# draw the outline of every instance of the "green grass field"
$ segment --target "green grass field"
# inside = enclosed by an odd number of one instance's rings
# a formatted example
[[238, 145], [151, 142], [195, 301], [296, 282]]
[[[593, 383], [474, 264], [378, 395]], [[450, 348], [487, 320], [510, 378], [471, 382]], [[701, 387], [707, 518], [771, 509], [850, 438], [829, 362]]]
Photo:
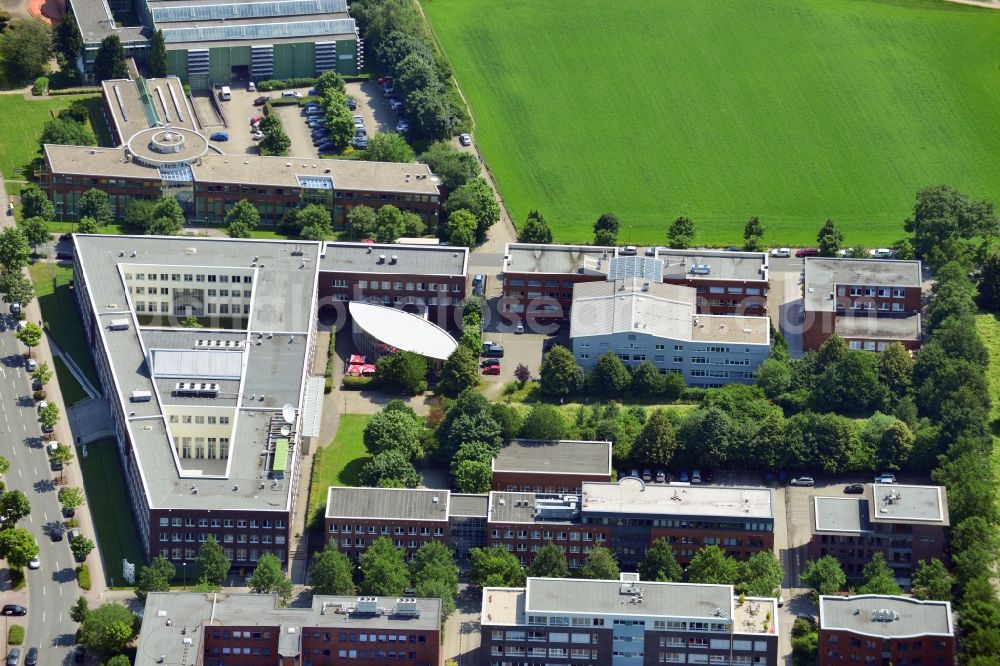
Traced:
[[70, 286], [73, 276], [72, 267], [40, 261], [28, 267], [47, 330], [62, 350], [68, 354], [95, 388], [99, 388], [99, 382], [90, 351], [83, 333], [78, 309]]
[[326, 503], [327, 491], [330, 486], [361, 486], [358, 476], [363, 465], [369, 457], [363, 441], [363, 432], [371, 415], [345, 414], [340, 417], [340, 422], [334, 439], [329, 446], [323, 448], [315, 453], [309, 495], [309, 516], [316, 517], [322, 514]]
[[978, 197], [1000, 198], [1000, 103], [1000, 13], [933, 0], [732, 0], [728, 2], [624, 0], [614, 3], [595, 0], [421, 0], [472, 109], [476, 139], [517, 222], [535, 207], [545, 213], [558, 241], [590, 241], [593, 221], [604, 211], [614, 211], [622, 221], [621, 241], [662, 243], [668, 222], [683, 213], [696, 220], [699, 244], [741, 243], [743, 223], [758, 214], [768, 227], [771, 244], [812, 243], [825, 218], [834, 218], [849, 242], [880, 247], [899, 237], [918, 188], [945, 182]]
[[[20, 94], [0, 94], [0, 171], [7, 182], [7, 191], [11, 194], [18, 192], [22, 185], [16, 181], [25, 180], [29, 174], [22, 171], [27, 169], [32, 161], [40, 155], [39, 142], [45, 122], [76, 100], [100, 99], [94, 96], [61, 96], [48, 98], [26, 99]], [[92, 119], [95, 111], [91, 108]]]
[[68, 407], [88, 398], [89, 397], [83, 387], [71, 372], [65, 362], [59, 357], [53, 357], [54, 370], [59, 382], [60, 390], [64, 404]]
[[113, 440], [104, 440], [87, 446], [87, 456], [83, 457], [81, 447], [76, 450], [77, 460], [82, 472], [87, 499], [96, 532], [96, 541], [100, 551], [109, 585], [122, 585], [124, 581], [122, 575], [122, 559], [126, 558], [138, 566], [144, 563], [141, 547], [138, 541], [123, 480], [123, 474]]

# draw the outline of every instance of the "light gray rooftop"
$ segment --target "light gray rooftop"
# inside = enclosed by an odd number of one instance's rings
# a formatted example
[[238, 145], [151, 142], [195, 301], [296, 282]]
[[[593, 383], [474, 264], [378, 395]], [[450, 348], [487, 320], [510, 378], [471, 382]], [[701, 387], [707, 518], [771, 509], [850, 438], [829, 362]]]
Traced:
[[89, 45], [95, 45], [111, 34], [117, 34], [123, 44], [138, 41], [145, 42], [146, 38], [142, 34], [143, 27], [113, 27], [115, 24], [107, 3], [100, 0], [69, 0], [73, 15], [76, 19], [85, 43]]
[[449, 513], [449, 490], [343, 487], [329, 487], [326, 514], [326, 518], [372, 518], [410, 520], [447, 521]]
[[[577, 502], [571, 507], [569, 501], [561, 502], [561, 496], [526, 492], [491, 491], [489, 495], [489, 508], [488, 521], [492, 523], [534, 523], [554, 525], [571, 525], [579, 515], [579, 496]], [[549, 499], [562, 505], [565, 510], [555, 513], [542, 513], [537, 510], [540, 499]]]
[[867, 259], [809, 257], [805, 259], [804, 278], [804, 299], [805, 309], [811, 311], [835, 311], [836, 299], [830, 299], [830, 292], [836, 292], [836, 285], [853, 286], [915, 287], [921, 286], [921, 265], [920, 261], [887, 259]]
[[489, 507], [489, 496], [486, 494], [469, 494], [453, 493], [450, 497], [449, 516], [462, 517], [479, 517], [486, 518]]
[[644, 615], [657, 617], [702, 618], [720, 622], [724, 620], [714, 614], [718, 608], [728, 615], [733, 601], [733, 591], [732, 586], [641, 582], [636, 585], [643, 590], [643, 604], [628, 603], [632, 595], [622, 593], [623, 582], [615, 581], [571, 579], [529, 578], [526, 586], [527, 592], [525, 608], [526, 613], [540, 612], [582, 614]]
[[467, 271], [468, 249], [446, 246], [351, 243], [327, 242], [320, 263], [320, 272], [366, 273], [400, 275], [455, 276], [465, 276]]
[[637, 478], [626, 477], [616, 483], [584, 482], [582, 490], [583, 499], [582, 514], [625, 514], [739, 519], [744, 520], [774, 520], [774, 498], [772, 489], [762, 487], [678, 486], [658, 484], [646, 484]]
[[868, 520], [868, 501], [860, 498], [832, 497], [814, 497], [815, 529], [821, 532], [827, 531], [857, 533], [870, 531], [870, 524]]
[[611, 442], [567, 440], [554, 441], [550, 440], [513, 440], [500, 450], [493, 462], [494, 471], [552, 474], [553, 473], [602, 475], [611, 475]]
[[[356, 614], [357, 597], [315, 595], [309, 608], [278, 606], [276, 595], [166, 592], [153, 592], [147, 596], [142, 627], [139, 637], [135, 666], [153, 666], [159, 664], [182, 666], [200, 661], [205, 634], [209, 627], [258, 627], [262, 630], [279, 631], [279, 656], [298, 656], [300, 649], [300, 637], [305, 629], [342, 628], [385, 630], [401, 629], [424, 631], [437, 631], [440, 621], [440, 598], [416, 598], [417, 615], [405, 615], [395, 612], [397, 599], [382, 597], [377, 599], [378, 615]], [[184, 639], [190, 639], [198, 657], [194, 659], [184, 647]], [[158, 662], [160, 655], [164, 655], [165, 661]]]
[[950, 603], [942, 601], [923, 601], [900, 596], [858, 595], [849, 597], [820, 596], [820, 626], [822, 630], [844, 630], [878, 638], [898, 638], [928, 635], [954, 636]]
[[[544, 245], [509, 243], [505, 249], [504, 272], [551, 274], [569, 274], [573, 273], [598, 275], [602, 274], [600, 268], [607, 272], [608, 259], [617, 255], [617, 247], [575, 245]], [[597, 261], [602, 260], [599, 267]]]
[[921, 317], [919, 313], [914, 313], [903, 316], [877, 316], [874, 311], [866, 312], [862, 311], [852, 315], [838, 315], [835, 319], [835, 330], [838, 335], [845, 338], [859, 338], [873, 340], [919, 340], [921, 336]]
[[140, 89], [138, 80], [122, 79], [107, 80], [101, 83], [106, 104], [111, 111], [110, 123], [117, 128], [117, 133], [126, 142], [133, 134], [150, 127], [169, 125], [195, 131], [194, 114], [189, 105], [180, 79], [174, 76], [144, 79], [145, 95]]
[[[661, 248], [657, 250], [656, 258], [664, 261], [663, 276], [665, 280], [677, 280], [688, 279], [709, 280], [768, 281], [768, 254], [761, 252], [742, 252], [703, 250], [682, 250]], [[692, 272], [692, 266], [698, 266], [700, 273]]]
[[[148, 500], [152, 508], [194, 508], [287, 510], [296, 455], [292, 455], [284, 478], [261, 480], [261, 452], [269, 446], [271, 422], [284, 404], [299, 406], [313, 316], [319, 243], [197, 239], [179, 237], [75, 235], [76, 256], [99, 323], [99, 334], [107, 350], [118, 395], [113, 407], [125, 411]], [[199, 274], [199, 268], [210, 274], [252, 275], [253, 282], [240, 285], [252, 290], [250, 331], [138, 328], [123, 275], [152, 274]], [[215, 346], [216, 341], [243, 342], [242, 350], [222, 353], [239, 355], [243, 378], [210, 380], [192, 376], [190, 380], [218, 384], [218, 398], [174, 396], [174, 387], [185, 380], [172, 371], [152, 380], [146, 356], [150, 349], [181, 350], [186, 354], [197, 348], [199, 339]], [[230, 408], [232, 429], [228, 459], [183, 459], [174, 454], [164, 412], [165, 408]], [[131, 401], [132, 391], [150, 391], [149, 401]], [[129, 323], [126, 330], [110, 330], [121, 319]], [[170, 286], [203, 284], [193, 280]], [[294, 444], [297, 426], [293, 424], [291, 436]], [[171, 362], [173, 371], [185, 365]]]
[[945, 486], [926, 486], [895, 484], [873, 484], [868, 492], [873, 499], [870, 511], [871, 522], [897, 522], [932, 524], [947, 526], [949, 522]]

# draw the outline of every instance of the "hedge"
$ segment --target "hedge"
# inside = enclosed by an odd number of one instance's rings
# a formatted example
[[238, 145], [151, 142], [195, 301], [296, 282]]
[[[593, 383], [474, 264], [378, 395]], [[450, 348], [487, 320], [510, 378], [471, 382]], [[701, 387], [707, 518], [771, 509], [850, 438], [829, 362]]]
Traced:
[[315, 84], [317, 80], [316, 78], [292, 78], [284, 80], [264, 80], [255, 84], [258, 91], [264, 92], [298, 87], [311, 86]]
[[49, 79], [44, 76], [39, 76], [35, 81], [32, 90], [32, 95], [37, 96], [45, 95], [47, 93], [49, 85]]
[[9, 645], [14, 646], [22, 645], [24, 640], [25, 630], [23, 626], [16, 624], [9, 625], [7, 641]]
[[91, 580], [88, 565], [84, 564], [77, 567], [76, 570], [78, 585], [81, 589], [87, 590], [91, 590]]
[[102, 92], [102, 88], [98, 87], [77, 87], [75, 88], [69, 88], [57, 90], [50, 90], [48, 94], [54, 96], [59, 95], [71, 95], [94, 94], [98, 94]]
[[369, 387], [372, 383], [374, 378], [370, 377], [363, 377], [345, 376], [343, 379], [343, 390], [361, 391]]
[[325, 370], [325, 380], [324, 391], [327, 395], [333, 391], [333, 375], [335, 358], [336, 330], [336, 326], [331, 327], [330, 340], [328, 346], [328, 358]]

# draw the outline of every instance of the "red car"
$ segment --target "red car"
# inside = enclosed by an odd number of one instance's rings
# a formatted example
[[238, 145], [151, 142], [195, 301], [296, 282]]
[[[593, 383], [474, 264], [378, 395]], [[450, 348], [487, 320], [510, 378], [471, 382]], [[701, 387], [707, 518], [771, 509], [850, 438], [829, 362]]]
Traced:
[[815, 248], [807, 248], [809, 247], [796, 250], [795, 257], [799, 258], [819, 256], [819, 250]]
[[488, 365], [482, 369], [482, 375], [501, 375], [501, 367], [498, 363], [494, 365]]

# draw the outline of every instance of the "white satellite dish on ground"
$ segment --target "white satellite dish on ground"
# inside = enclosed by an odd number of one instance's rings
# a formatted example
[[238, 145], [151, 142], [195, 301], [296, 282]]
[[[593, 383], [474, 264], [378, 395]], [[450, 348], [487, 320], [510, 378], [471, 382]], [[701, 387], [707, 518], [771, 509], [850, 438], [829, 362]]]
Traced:
[[282, 414], [284, 421], [288, 424], [294, 423], [295, 417], [295, 407], [290, 403], [286, 403], [282, 408]]

